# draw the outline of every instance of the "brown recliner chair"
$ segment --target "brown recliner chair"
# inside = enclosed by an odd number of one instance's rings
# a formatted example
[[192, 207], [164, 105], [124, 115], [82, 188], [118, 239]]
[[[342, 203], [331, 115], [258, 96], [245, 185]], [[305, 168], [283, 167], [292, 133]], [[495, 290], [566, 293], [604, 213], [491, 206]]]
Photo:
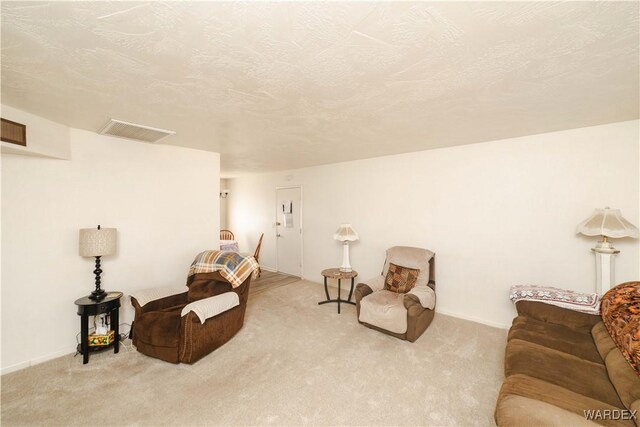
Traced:
[[[427, 249], [396, 246], [387, 250], [382, 275], [358, 284], [355, 290], [355, 297], [358, 320], [361, 324], [389, 335], [412, 342], [418, 339], [433, 320], [435, 312], [435, 289], [434, 266], [435, 254]], [[408, 268], [418, 271], [414, 287], [407, 292], [396, 292], [384, 288], [390, 264]]]
[[[135, 311], [135, 319], [132, 327], [133, 333], [133, 343], [141, 353], [153, 357], [173, 363], [193, 363], [220, 347], [232, 338], [243, 326], [251, 279], [251, 275], [240, 285], [235, 288], [217, 272], [194, 274], [187, 279], [187, 287], [168, 289], [155, 289], [138, 292], [139, 297], [132, 295], [131, 301]], [[163, 297], [154, 299], [155, 294]]]

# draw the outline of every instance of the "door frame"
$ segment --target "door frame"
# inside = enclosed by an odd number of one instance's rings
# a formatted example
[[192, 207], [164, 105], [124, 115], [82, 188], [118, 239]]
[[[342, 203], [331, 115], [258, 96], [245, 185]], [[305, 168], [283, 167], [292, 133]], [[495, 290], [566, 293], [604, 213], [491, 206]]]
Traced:
[[276, 271], [279, 272], [278, 247], [280, 239], [276, 236], [278, 235], [277, 228], [278, 227], [275, 223], [279, 222], [278, 219], [279, 208], [278, 205], [278, 190], [291, 189], [298, 188], [300, 191], [300, 261], [300, 278], [303, 279], [304, 277], [304, 264], [303, 249], [304, 245], [303, 212], [303, 185], [291, 185], [289, 186], [277, 186], [275, 189], [275, 215], [276, 219], [274, 224], [275, 225], [274, 235], [276, 242]]

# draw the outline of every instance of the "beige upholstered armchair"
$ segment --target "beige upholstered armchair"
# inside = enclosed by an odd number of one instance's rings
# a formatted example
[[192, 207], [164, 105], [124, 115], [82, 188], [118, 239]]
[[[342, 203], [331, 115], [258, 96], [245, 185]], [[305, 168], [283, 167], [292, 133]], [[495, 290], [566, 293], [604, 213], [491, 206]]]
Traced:
[[435, 311], [435, 304], [434, 253], [426, 249], [396, 246], [388, 249], [382, 275], [358, 284], [355, 291], [355, 296], [358, 320], [362, 324], [368, 327], [385, 333], [395, 337], [413, 342], [425, 331], [433, 319]]

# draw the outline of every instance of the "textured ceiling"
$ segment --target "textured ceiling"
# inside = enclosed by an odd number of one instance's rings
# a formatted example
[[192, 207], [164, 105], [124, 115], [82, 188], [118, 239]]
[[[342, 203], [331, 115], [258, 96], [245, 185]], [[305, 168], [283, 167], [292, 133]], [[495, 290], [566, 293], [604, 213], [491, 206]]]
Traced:
[[639, 2], [298, 2], [1, 2], [2, 102], [77, 128], [97, 131], [109, 117], [178, 131], [162, 143], [221, 152], [223, 176], [299, 167], [490, 140], [632, 119], [639, 117]]

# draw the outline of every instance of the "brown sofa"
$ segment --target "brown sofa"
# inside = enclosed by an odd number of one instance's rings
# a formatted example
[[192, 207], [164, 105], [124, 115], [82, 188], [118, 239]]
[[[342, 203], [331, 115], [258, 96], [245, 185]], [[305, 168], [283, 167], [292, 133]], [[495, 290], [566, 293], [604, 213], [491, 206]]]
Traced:
[[[495, 420], [498, 426], [554, 426], [587, 425], [640, 426], [640, 377], [627, 361], [612, 339], [600, 316], [582, 313], [538, 302], [520, 301], [516, 305], [518, 315], [514, 320], [508, 335], [504, 366], [505, 379], [499, 394], [495, 411]], [[592, 421], [586, 411], [591, 411]]]
[[[251, 275], [239, 286], [235, 288], [217, 272], [211, 273], [200, 273], [190, 276], [187, 281], [188, 291], [151, 301], [141, 306], [135, 297], [131, 298], [135, 313], [133, 328], [133, 343], [140, 352], [149, 356], [173, 363], [193, 363], [210, 353], [230, 340], [243, 326], [251, 279]], [[208, 319], [203, 324], [195, 312], [190, 311], [183, 316], [181, 312], [187, 304], [223, 294], [228, 292], [234, 292], [238, 294], [239, 304]]]

